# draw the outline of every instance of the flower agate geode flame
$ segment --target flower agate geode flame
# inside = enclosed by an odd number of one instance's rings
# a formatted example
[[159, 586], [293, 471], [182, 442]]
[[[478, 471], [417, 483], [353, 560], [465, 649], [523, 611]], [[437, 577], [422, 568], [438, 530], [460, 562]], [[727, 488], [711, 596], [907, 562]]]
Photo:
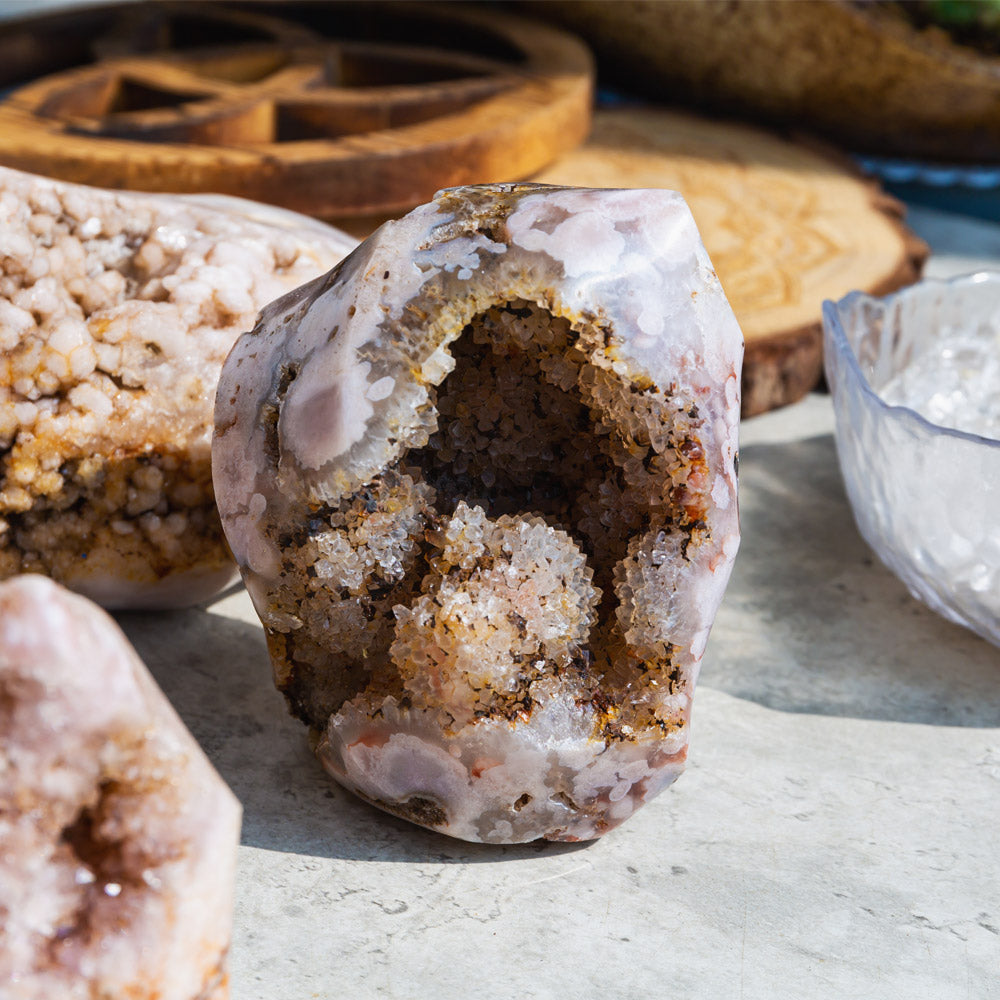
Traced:
[[277, 684], [312, 732], [321, 762], [340, 783], [389, 812], [463, 839], [501, 843], [595, 838], [613, 827], [678, 776], [685, 761], [692, 693], [706, 640], [739, 543], [735, 474], [742, 337], [682, 197], [670, 191], [605, 191], [517, 185], [449, 189], [401, 220], [384, 226], [333, 271], [268, 306], [255, 330], [239, 340], [224, 368], [217, 400], [213, 469], [224, 528], [267, 633]]
[[227, 969], [233, 887], [241, 812], [239, 804], [198, 747], [114, 622], [99, 608], [42, 576], [24, 575], [0, 584], [0, 994], [6, 1000], [224, 1000], [229, 995]]

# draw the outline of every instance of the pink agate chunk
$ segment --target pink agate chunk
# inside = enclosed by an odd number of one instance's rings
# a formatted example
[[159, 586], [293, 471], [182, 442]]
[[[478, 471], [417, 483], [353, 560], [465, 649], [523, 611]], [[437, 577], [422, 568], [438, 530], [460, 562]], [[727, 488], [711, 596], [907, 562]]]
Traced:
[[226, 959], [230, 936], [233, 881], [241, 812], [239, 804], [202, 753], [114, 622], [96, 606], [41, 576], [25, 575], [0, 585], [0, 994], [7, 1000], [88, 1000], [99, 997], [139, 1000], [224, 1000], [228, 995]]
[[597, 838], [678, 777], [686, 757], [692, 693], [706, 642], [739, 543], [735, 467], [742, 337], [681, 195], [667, 191], [609, 191], [499, 185], [448, 190], [398, 222], [387, 224], [333, 271], [270, 305], [253, 332], [239, 339], [223, 370], [217, 402], [212, 466], [224, 529], [267, 632], [276, 682], [311, 731], [321, 762], [338, 781], [383, 809], [463, 839], [502, 843]]
[[336, 264], [356, 243], [348, 236], [300, 215], [234, 198], [152, 195], [105, 191], [0, 168], [0, 579], [26, 572], [44, 573], [110, 608], [187, 606], [206, 599], [230, 582], [236, 573], [224, 543], [211, 488], [210, 449], [213, 405], [219, 370], [237, 336], [252, 326], [260, 306]]

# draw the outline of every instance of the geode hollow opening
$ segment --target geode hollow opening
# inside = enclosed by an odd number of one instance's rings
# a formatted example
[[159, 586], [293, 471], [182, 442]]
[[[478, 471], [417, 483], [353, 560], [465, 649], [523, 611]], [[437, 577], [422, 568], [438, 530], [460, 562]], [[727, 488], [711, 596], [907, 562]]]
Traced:
[[468, 840], [592, 839], [616, 825], [680, 773], [685, 758], [691, 698], [702, 652], [738, 546], [735, 471], [742, 338], [682, 198], [671, 191], [600, 191], [497, 184], [446, 191], [399, 222], [387, 224], [328, 275], [273, 303], [236, 346], [224, 369], [217, 400], [213, 469], [224, 529], [265, 627], [278, 686], [312, 732], [318, 756], [336, 780], [385, 810]]

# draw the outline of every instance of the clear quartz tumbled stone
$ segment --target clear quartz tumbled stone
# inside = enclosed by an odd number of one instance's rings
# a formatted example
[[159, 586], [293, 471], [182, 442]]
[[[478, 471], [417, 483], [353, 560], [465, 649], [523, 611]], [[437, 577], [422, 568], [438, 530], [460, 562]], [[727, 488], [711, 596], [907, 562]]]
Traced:
[[229, 356], [220, 382], [212, 465], [224, 528], [267, 633], [277, 684], [312, 733], [321, 762], [339, 782], [385, 810], [463, 839], [492, 842], [593, 839], [615, 826], [679, 775], [686, 757], [692, 693], [705, 644], [739, 543], [735, 475], [742, 337], [681, 196], [670, 191], [607, 191], [499, 185], [448, 190], [398, 222], [386, 224], [335, 270], [272, 304]]

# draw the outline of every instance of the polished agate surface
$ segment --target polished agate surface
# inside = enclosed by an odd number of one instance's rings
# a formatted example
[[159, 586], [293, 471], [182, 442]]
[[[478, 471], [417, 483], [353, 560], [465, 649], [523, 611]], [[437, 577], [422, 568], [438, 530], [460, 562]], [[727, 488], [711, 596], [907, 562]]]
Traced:
[[6, 1000], [227, 1000], [233, 886], [241, 807], [179, 719], [113, 620], [97, 606], [40, 575], [27, 574], [0, 584], [0, 995]]
[[467, 840], [591, 839], [611, 829], [678, 776], [686, 758], [692, 694], [705, 645], [739, 543], [735, 472], [742, 337], [681, 196], [669, 191], [607, 191], [500, 185], [447, 190], [403, 219], [384, 226], [332, 272], [273, 303], [225, 362], [217, 399], [213, 470], [223, 526], [267, 634], [277, 684], [309, 729], [320, 761], [339, 782], [385, 810]]

